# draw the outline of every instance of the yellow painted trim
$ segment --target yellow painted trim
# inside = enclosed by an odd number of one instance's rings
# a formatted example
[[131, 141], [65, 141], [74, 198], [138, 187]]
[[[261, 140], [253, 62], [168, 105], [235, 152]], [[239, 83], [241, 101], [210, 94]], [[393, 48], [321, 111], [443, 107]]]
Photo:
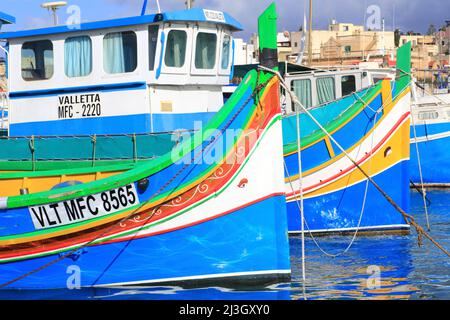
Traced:
[[[342, 153], [336, 157], [331, 159], [324, 163], [318, 166], [304, 172], [303, 177], [307, 176], [320, 170], [328, 166], [334, 162], [346, 156]], [[384, 119], [388, 114], [386, 111], [375, 126], [363, 137], [350, 148], [346, 150], [347, 154], [351, 152], [359, 146], [367, 137], [371, 135], [376, 128], [381, 124]], [[410, 92], [410, 88], [408, 88], [401, 94], [400, 94], [392, 104], [397, 104], [399, 100], [405, 96], [406, 94]], [[293, 181], [299, 178], [299, 174], [297, 174], [284, 179], [286, 180], [284, 181], [289, 184], [289, 180]], [[409, 134], [408, 136], [408, 148], [409, 146]]]
[[326, 146], [329, 154], [331, 158], [334, 158], [335, 157], [335, 153], [330, 140], [328, 136], [326, 136], [324, 140], [325, 140]]
[[389, 79], [386, 79], [382, 80], [381, 88], [382, 102], [385, 107], [384, 108], [383, 113], [386, 114], [391, 111], [394, 105], [392, 102], [392, 92], [391, 83]]
[[[404, 143], [410, 132], [410, 121], [406, 120], [397, 130], [370, 159], [365, 161], [360, 167], [370, 176], [374, 176], [382, 172], [396, 163], [410, 158], [410, 149], [409, 144]], [[346, 188], [350, 185], [353, 185], [362, 181], [366, 181], [367, 179], [359, 169], [356, 168], [342, 177], [311, 192], [307, 192], [303, 195], [305, 199], [319, 196], [337, 191]], [[391, 147], [392, 153], [386, 158], [384, 154], [388, 147]], [[286, 200], [292, 200], [300, 197], [297, 195], [295, 196], [291, 196]]]
[[[360, 114], [360, 112], [358, 112], [356, 113], [344, 123], [339, 127], [334, 130], [329, 132], [331, 134], [333, 134], [340, 130], [343, 127], [353, 120], [354, 118]], [[381, 88], [372, 98], [367, 101], [367, 103], [360, 109], [362, 110], [368, 105], [376, 98], [378, 97], [381, 92]], [[301, 148], [301, 150], [304, 150], [312, 146], [321, 142], [326, 136], [308, 145]], [[284, 155], [284, 156], [288, 156], [297, 153], [297, 151], [296, 151], [285, 154]]]
[[[20, 238], [0, 241], [0, 246], [5, 246], [43, 240], [86, 230], [111, 222], [118, 221], [128, 216], [133, 211], [128, 209], [128, 211], [112, 216], [103, 216], [100, 220], [76, 227], [59, 231], [51, 232], [47, 234]], [[134, 209], [136, 214], [143, 212], [149, 209], [156, 207], [161, 204], [177, 197], [202, 182], [201, 181], [197, 181], [173, 193], [169, 199], [161, 199], [157, 201], [149, 203], [138, 208], [139, 209]], [[259, 100], [264, 100], [264, 99], [270, 90], [272, 86], [278, 83], [278, 80], [275, 76], [267, 85], [265, 90]], [[222, 164], [219, 164], [206, 173], [206, 179]], [[256, 116], [256, 112], [252, 114], [249, 123], [250, 124]], [[245, 139], [243, 135], [240, 140]], [[229, 155], [223, 159], [227, 159]], [[117, 174], [117, 172], [112, 174]]]

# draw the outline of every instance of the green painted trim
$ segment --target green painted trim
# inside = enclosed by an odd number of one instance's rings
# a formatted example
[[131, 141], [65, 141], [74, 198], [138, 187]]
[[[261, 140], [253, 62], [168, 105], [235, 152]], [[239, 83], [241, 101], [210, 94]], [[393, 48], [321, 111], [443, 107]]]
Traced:
[[[365, 102], [357, 101], [334, 120], [324, 126], [327, 132], [333, 132], [341, 128], [347, 124], [355, 115], [361, 112], [365, 109], [364, 107], [368, 102], [379, 94], [381, 89], [381, 81], [374, 86], [361, 98]], [[301, 139], [301, 149], [307, 148], [319, 142], [325, 138], [326, 134], [322, 130], [318, 129], [306, 137]], [[297, 151], [297, 142], [295, 141], [284, 146], [284, 155], [289, 154]], [[296, 116], [292, 115], [291, 117]]]
[[[71, 169], [65, 169], [62, 171], [63, 168], [56, 168], [52, 170], [39, 171], [23, 172], [12, 172], [2, 173], [0, 176], [0, 180], [19, 179], [25, 178], [46, 177], [59, 176], [64, 175], [68, 175], [93, 174], [99, 172], [104, 173], [118, 171], [124, 171], [132, 169], [138, 166], [146, 165], [143, 163], [132, 163], [132, 161], [129, 163], [117, 163], [95, 167], [86, 167]], [[70, 161], [68, 161], [63, 163], [64, 167], [70, 165]]]
[[[215, 116], [211, 119], [202, 132], [196, 132], [191, 140], [183, 142], [180, 148], [184, 152], [173, 159], [173, 153], [169, 152], [151, 162], [151, 165], [139, 166], [126, 172], [107, 178], [92, 182], [82, 185], [78, 185], [51, 191], [42, 192], [34, 194], [11, 197], [8, 198], [8, 208], [14, 208], [31, 206], [39, 204], [45, 204], [59, 202], [88, 195], [102, 192], [106, 190], [131, 183], [160, 171], [169, 166], [191, 152], [210, 136], [207, 133], [219, 127], [228, 116], [234, 109], [236, 105], [249, 88], [255, 88], [257, 84], [257, 71], [251, 70], [246, 76], [235, 92]], [[260, 84], [272, 77], [270, 74], [261, 73], [260, 76]], [[153, 199], [155, 201], [164, 197], [167, 193]], [[256, 105], [255, 103], [248, 117], [250, 118]], [[262, 89], [259, 95], [263, 94], [264, 89]]]
[[396, 94], [394, 98], [403, 92], [406, 87], [410, 85], [411, 79], [411, 42], [407, 42], [406, 44], [401, 47], [397, 51], [397, 58], [396, 67], [397, 71], [396, 78]]
[[[258, 140], [256, 144], [239, 169], [221, 189], [210, 196], [188, 207], [176, 214], [147, 225], [144, 227], [140, 227], [121, 233], [111, 236], [98, 239], [91, 243], [94, 245], [129, 235], [134, 233], [138, 230], [146, 230], [150, 228], [173, 219], [223, 193], [235, 181], [237, 176], [239, 175], [246, 165], [251, 157], [259, 146], [269, 130], [274, 124], [281, 120], [281, 115], [276, 115], [270, 122]], [[72, 229], [86, 224], [94, 222], [106, 217], [106, 216], [100, 217], [77, 223], [50, 229], [40, 230], [25, 234], [21, 234], [21, 237], [27, 238], [51, 233], [61, 231]], [[83, 245], [77, 245], [41, 254], [30, 256], [34, 258], [65, 252], [74, 248], [82, 246]], [[131, 211], [137, 209], [141, 204], [140, 204], [107, 216], [108, 217], [118, 215], [126, 211]], [[27, 259], [31, 257], [25, 258], [17, 258], [1, 260], [0, 263], [16, 261]], [[0, 237], [0, 241], [11, 240], [17, 238], [16, 234], [11, 236]]]
[[[22, 171], [23, 177], [26, 177], [28, 173], [36, 172], [58, 170], [83, 169], [87, 170], [91, 168], [94, 172], [103, 167], [114, 165], [121, 166], [128, 166], [153, 161], [157, 158], [147, 159], [139, 159], [135, 161], [131, 159], [114, 159], [96, 160], [94, 167], [91, 160], [42, 160], [34, 162], [35, 168], [33, 172], [33, 161], [0, 161], [0, 171]], [[0, 179], [4, 179], [4, 175], [9, 173], [5, 172], [0, 174]]]

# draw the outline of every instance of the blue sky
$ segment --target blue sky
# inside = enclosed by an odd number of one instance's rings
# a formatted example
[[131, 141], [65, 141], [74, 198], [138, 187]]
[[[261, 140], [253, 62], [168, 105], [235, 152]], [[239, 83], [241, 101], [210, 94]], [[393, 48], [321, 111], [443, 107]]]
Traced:
[[[385, 19], [386, 29], [391, 30], [394, 25], [404, 31], [413, 30], [417, 32], [426, 32], [431, 23], [437, 26], [442, 26], [446, 19], [450, 20], [450, 0], [429, 0], [425, 1], [417, 0], [314, 0], [314, 29], [326, 28], [331, 18], [341, 22], [351, 22], [357, 24], [364, 24], [366, 8], [371, 5], [380, 6], [381, 14]], [[256, 31], [256, 20], [259, 13], [273, 0], [196, 0], [194, 6], [225, 11], [232, 15], [243, 24], [245, 31], [237, 35], [247, 39], [251, 33]], [[82, 21], [102, 20], [140, 14], [143, 0], [68, 0], [69, 5], [78, 5], [81, 10], [81, 17]], [[0, 10], [16, 17], [18, 23], [14, 26], [5, 26], [2, 31], [48, 26], [52, 21], [49, 13], [39, 6], [45, 0], [0, 0]], [[278, 26], [280, 30], [297, 30], [303, 21], [304, 6], [305, 0], [276, 0], [279, 14], [279, 21]], [[162, 10], [166, 11], [184, 8], [184, 0], [160, 0]], [[156, 0], [148, 0], [148, 12], [156, 12]], [[65, 21], [67, 14], [65, 8], [59, 12], [60, 20]]]

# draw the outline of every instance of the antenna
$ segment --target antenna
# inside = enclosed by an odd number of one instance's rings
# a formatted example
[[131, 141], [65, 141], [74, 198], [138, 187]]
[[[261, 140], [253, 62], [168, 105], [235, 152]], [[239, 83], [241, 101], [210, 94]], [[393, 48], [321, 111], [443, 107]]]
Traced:
[[54, 25], [58, 25], [58, 17], [56, 13], [57, 9], [59, 9], [59, 8], [67, 5], [67, 2], [65, 1], [57, 1], [53, 2], [48, 2], [41, 4], [41, 7], [45, 9], [47, 9], [52, 12], [54, 23]]
[[187, 9], [192, 9], [193, 7], [194, 0], [186, 0], [185, 2]]

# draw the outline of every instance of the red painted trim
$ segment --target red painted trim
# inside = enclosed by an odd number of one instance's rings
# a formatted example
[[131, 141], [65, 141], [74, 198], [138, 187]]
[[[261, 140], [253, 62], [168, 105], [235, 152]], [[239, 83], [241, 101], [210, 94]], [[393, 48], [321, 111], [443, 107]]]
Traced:
[[208, 218], [203, 219], [192, 223], [173, 228], [147, 234], [137, 237], [130, 236], [113, 240], [108, 241], [95, 245], [97, 246], [106, 244], [115, 243], [121, 242], [129, 240], [134, 240], [162, 234], [177, 231], [186, 228], [194, 226], [212, 220], [222, 217], [243, 209], [251, 206], [259, 202], [261, 202], [273, 197], [279, 196], [283, 196], [286, 194], [283, 192], [279, 192], [277, 193], [273, 193], [264, 197], [260, 198], [227, 211]]
[[[387, 134], [373, 149], [357, 162], [358, 166], [359, 165], [380, 149], [383, 144], [387, 141], [400, 126], [410, 114], [410, 112], [408, 112], [403, 115], [391, 129]], [[337, 174], [329, 178], [318, 183], [303, 189], [303, 193], [336, 179], [357, 167], [352, 164], [351, 166]], [[297, 191], [286, 194], [287, 197], [290, 197], [300, 193]]]

